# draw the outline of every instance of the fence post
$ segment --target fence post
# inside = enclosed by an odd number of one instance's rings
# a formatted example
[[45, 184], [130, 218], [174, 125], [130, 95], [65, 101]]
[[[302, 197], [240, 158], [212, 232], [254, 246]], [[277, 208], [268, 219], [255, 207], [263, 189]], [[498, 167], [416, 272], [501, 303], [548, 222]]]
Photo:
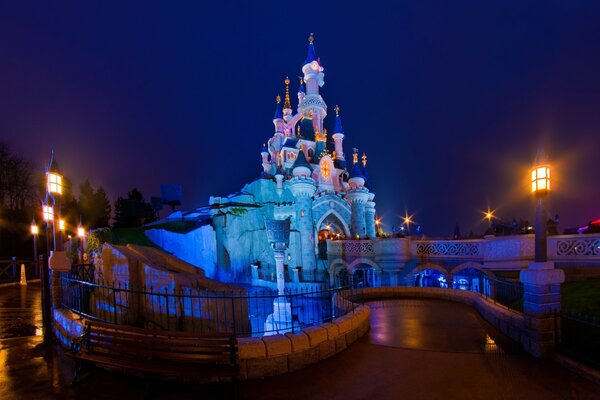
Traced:
[[165, 295], [166, 310], [167, 328], [168, 332], [170, 329], [170, 314], [169, 310], [168, 293], [168, 289], [169, 288], [165, 287]]
[[16, 272], [16, 257], [13, 256], [11, 259], [12, 275], [12, 279], [15, 280], [17, 275]]
[[117, 312], [116, 293], [116, 289], [113, 281], [112, 285], [113, 309], [113, 320], [116, 325], [117, 323]]
[[233, 322], [232, 320], [233, 326], [233, 333], [237, 333], [236, 324], [235, 308], [234, 299], [234, 292], [235, 291], [231, 290], [231, 311]]

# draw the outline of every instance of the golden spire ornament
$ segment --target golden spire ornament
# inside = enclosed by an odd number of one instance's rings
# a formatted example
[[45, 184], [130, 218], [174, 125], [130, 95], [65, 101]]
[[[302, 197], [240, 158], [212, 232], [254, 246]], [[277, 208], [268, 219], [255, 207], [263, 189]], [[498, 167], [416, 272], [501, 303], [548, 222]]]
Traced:
[[289, 87], [290, 82], [289, 77], [286, 76], [286, 78], [284, 81], [284, 82], [286, 86], [285, 100], [284, 105], [284, 109], [291, 109], [291, 104], [290, 100]]
[[338, 105], [336, 103], [336, 105], [334, 109], [337, 117], [339, 117], [339, 115], [340, 109]]
[[362, 160], [363, 167], [366, 167], [367, 163], [367, 158], [366, 153], [363, 153], [362, 158], [361, 156]]
[[281, 97], [278, 95], [277, 94], [276, 101], [278, 104], [281, 102]]
[[314, 41], [314, 33], [310, 33], [308, 40], [310, 44], [311, 42], [311, 45]]
[[353, 164], [359, 163], [358, 162], [358, 150], [357, 148], [353, 148]]

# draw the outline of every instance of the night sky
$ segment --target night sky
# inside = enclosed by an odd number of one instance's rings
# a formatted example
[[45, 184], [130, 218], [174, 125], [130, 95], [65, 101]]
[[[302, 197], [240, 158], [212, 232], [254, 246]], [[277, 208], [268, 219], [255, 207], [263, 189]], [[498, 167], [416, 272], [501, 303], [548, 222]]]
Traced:
[[548, 211], [561, 215], [560, 229], [584, 224], [600, 215], [600, 1], [538, 1], [460, 2], [415, 0], [410, 2], [307, 2], [192, 2], [188, 5], [147, 2], [3, 2], [0, 6], [0, 137], [41, 169], [54, 145], [63, 172], [77, 184], [89, 177], [94, 186], [104, 185], [112, 200], [137, 186], [147, 197], [160, 194], [160, 183], [182, 184], [186, 209], [208, 204], [208, 197], [237, 191], [261, 173], [260, 148], [273, 132], [272, 118], [277, 94], [284, 94], [283, 78], [289, 74], [294, 101], [309, 33], [314, 31], [316, 51], [325, 69], [325, 86], [320, 90], [330, 110], [326, 123], [331, 133], [335, 104], [339, 104], [346, 136], [346, 155], [355, 147], [369, 156], [370, 185], [387, 230], [399, 223], [399, 216], [407, 210], [429, 235], [451, 235], [457, 221], [463, 234], [483, 232], [482, 211], [491, 206], [499, 216], [534, 219], [526, 173], [540, 144], [550, 154], [556, 177]]

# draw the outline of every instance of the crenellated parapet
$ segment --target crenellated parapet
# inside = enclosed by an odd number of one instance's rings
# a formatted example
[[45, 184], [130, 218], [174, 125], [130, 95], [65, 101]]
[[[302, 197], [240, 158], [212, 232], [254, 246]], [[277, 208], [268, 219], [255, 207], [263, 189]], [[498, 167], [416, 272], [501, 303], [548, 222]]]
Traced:
[[316, 183], [314, 179], [310, 177], [306, 176], [299, 176], [293, 178], [288, 181], [288, 187], [292, 193], [296, 198], [303, 197], [311, 197], [315, 194], [316, 190]]

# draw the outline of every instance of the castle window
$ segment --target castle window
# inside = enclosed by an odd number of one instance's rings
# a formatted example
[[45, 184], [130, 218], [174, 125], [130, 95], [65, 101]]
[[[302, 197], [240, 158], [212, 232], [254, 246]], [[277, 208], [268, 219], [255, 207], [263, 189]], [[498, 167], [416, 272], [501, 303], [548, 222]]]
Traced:
[[308, 151], [308, 155], [311, 160], [314, 156], [314, 150], [311, 148], [309, 148]]
[[300, 216], [303, 217], [305, 216], [305, 211], [303, 210], [301, 210]]

